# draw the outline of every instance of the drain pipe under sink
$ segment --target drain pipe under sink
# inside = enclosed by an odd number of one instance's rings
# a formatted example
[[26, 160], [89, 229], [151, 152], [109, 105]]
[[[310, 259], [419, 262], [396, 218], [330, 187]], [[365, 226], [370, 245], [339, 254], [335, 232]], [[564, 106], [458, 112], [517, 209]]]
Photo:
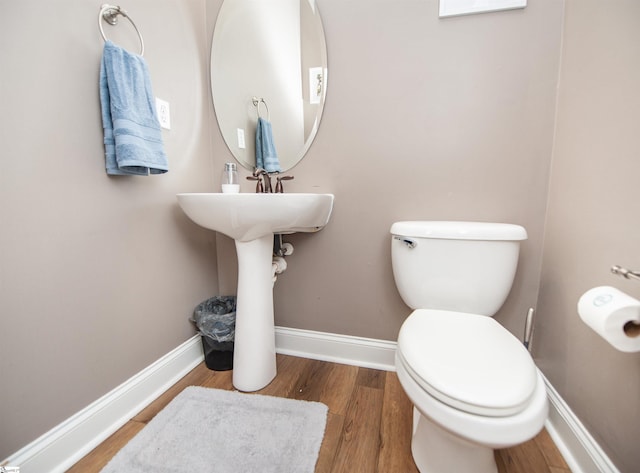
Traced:
[[277, 279], [277, 275], [283, 273], [287, 268], [287, 264], [283, 256], [274, 256], [272, 260], [272, 280], [274, 284]]

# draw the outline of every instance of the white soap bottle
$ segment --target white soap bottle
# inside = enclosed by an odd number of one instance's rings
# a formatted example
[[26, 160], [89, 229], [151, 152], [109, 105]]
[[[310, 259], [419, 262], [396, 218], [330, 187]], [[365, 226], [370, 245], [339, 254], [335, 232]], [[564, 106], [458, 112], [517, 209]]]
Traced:
[[224, 172], [223, 170], [221, 181], [221, 187], [223, 193], [239, 193], [240, 189], [236, 163], [225, 163]]

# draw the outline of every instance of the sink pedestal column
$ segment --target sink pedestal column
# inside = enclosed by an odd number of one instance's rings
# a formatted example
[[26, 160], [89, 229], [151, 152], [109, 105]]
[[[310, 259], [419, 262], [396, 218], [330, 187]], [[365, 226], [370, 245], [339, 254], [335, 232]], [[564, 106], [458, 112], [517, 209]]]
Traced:
[[272, 258], [273, 251], [273, 233], [248, 242], [235, 241], [238, 261], [238, 280], [233, 375], [233, 386], [240, 391], [256, 391], [266, 386], [272, 381], [276, 374], [275, 334], [273, 304]]

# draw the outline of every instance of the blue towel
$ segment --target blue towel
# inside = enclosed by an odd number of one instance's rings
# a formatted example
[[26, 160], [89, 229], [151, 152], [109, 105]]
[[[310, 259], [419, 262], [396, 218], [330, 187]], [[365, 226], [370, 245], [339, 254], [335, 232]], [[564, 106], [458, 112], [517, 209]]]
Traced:
[[272, 131], [272, 127], [270, 122], [259, 117], [258, 120], [256, 132], [256, 167], [261, 168], [269, 172], [281, 172], [281, 168], [274, 144]]
[[151, 86], [147, 64], [141, 56], [132, 54], [108, 41], [104, 45], [100, 74], [100, 91], [106, 160], [106, 172], [110, 175], [143, 175], [164, 173], [168, 171], [168, 161], [163, 147], [161, 131], [155, 108], [155, 101]]

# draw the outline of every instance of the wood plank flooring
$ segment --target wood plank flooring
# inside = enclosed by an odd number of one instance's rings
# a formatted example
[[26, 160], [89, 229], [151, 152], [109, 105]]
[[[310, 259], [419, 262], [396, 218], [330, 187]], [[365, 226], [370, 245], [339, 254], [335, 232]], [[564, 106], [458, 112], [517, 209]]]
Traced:
[[[272, 383], [257, 393], [281, 397], [324, 402], [329, 408], [326, 429], [315, 472], [320, 473], [418, 473], [410, 453], [412, 406], [394, 373], [282, 355], [278, 355], [278, 374]], [[201, 364], [70, 469], [69, 473], [86, 473], [99, 472], [109, 460], [185, 387], [192, 385], [232, 390], [231, 371], [217, 372], [209, 370]], [[571, 473], [547, 432], [543, 430], [537, 437], [524, 444], [495, 452], [499, 473]]]

